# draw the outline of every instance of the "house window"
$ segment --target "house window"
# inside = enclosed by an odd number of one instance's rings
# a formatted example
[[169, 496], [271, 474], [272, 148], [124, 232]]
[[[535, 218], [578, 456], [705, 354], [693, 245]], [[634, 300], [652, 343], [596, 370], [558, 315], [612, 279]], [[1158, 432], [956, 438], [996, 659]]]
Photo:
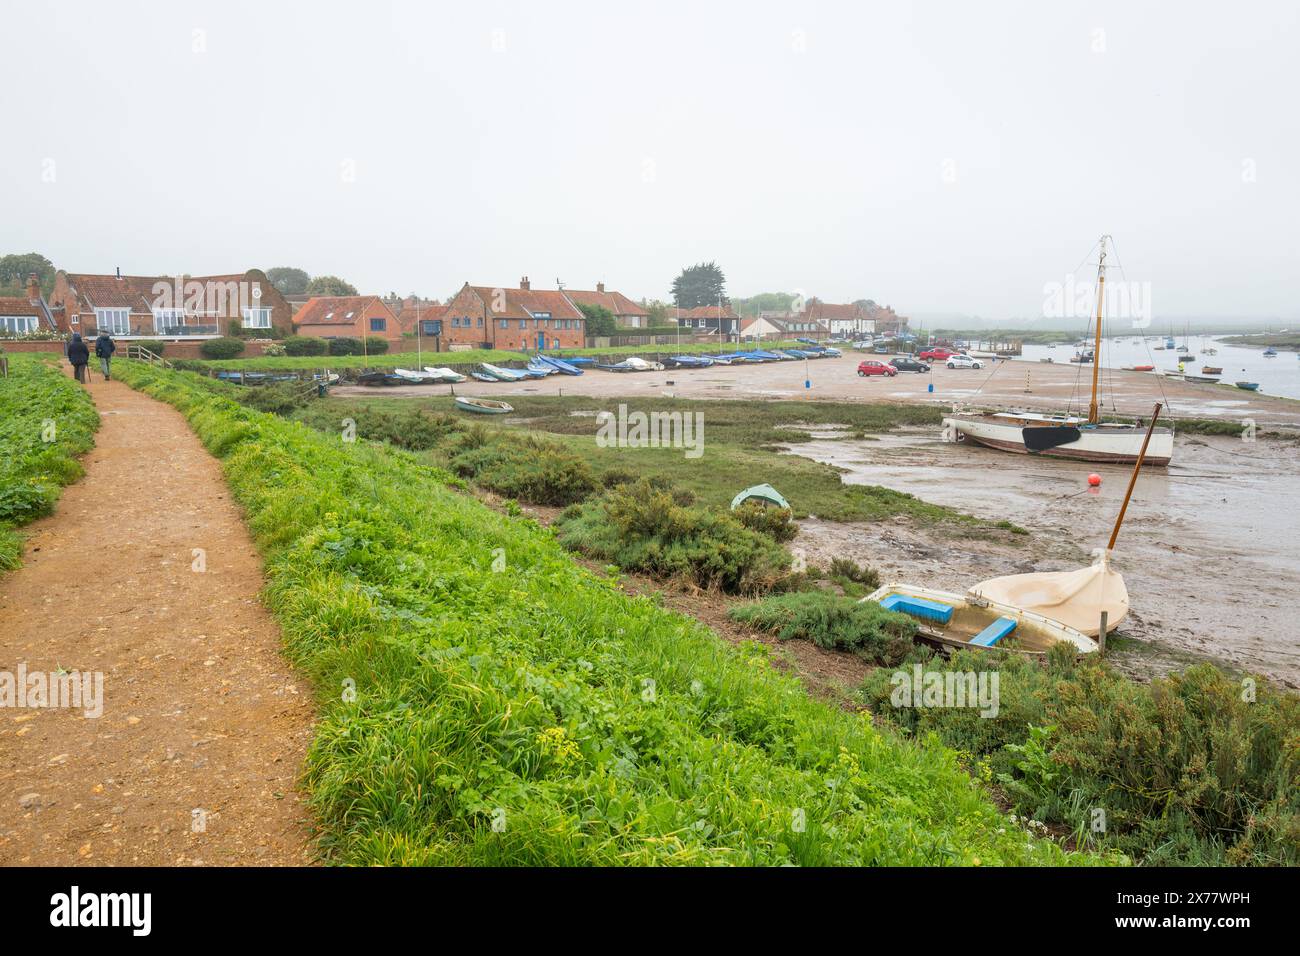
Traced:
[[271, 329], [271, 308], [243, 308], [243, 327], [255, 329]]
[[6, 316], [0, 315], [0, 330], [18, 334], [37, 331], [38, 321], [35, 316]]
[[372, 332], [382, 332], [386, 330], [386, 319], [382, 317], [373, 317], [369, 319], [369, 330]]
[[503, 330], [508, 329], [508, 319], [499, 319], [499, 328]]
[[483, 325], [483, 319], [482, 317], [478, 317], [476, 322], [477, 326], [477, 327], [481, 328]]
[[527, 329], [527, 319], [519, 319], [519, 329]]
[[130, 333], [130, 309], [120, 308], [122, 309], [95, 309], [96, 327], [101, 332], [107, 332], [111, 334], [125, 335]]

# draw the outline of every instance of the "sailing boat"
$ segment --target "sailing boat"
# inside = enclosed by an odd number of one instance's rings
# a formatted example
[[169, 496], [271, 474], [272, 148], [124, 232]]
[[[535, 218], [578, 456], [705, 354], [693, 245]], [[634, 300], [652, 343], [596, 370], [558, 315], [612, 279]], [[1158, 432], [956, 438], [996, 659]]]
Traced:
[[[1143, 447], [1145, 431], [1141, 423], [1101, 423], [1098, 393], [1100, 364], [1098, 360], [1092, 364], [1091, 395], [1087, 420], [1071, 416], [1054, 416], [1031, 413], [968, 413], [951, 415], [943, 419], [944, 432], [958, 442], [967, 440], [1003, 451], [1098, 462], [1135, 463]], [[1173, 430], [1161, 427], [1151, 433], [1145, 461], [1152, 465], [1167, 466], [1173, 454]], [[1101, 349], [1107, 236], [1102, 236], [1098, 269], [1095, 344], [1095, 354], [1100, 357]]]

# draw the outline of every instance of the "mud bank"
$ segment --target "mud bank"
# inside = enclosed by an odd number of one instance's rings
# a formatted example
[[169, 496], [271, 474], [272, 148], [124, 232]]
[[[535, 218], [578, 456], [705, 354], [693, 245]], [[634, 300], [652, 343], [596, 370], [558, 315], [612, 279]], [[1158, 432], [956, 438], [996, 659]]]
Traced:
[[[1300, 688], [1300, 645], [1294, 623], [1293, 597], [1300, 592], [1300, 555], [1294, 545], [1300, 528], [1300, 464], [1293, 446], [1275, 442], [1196, 437], [1178, 440], [1175, 462], [1168, 468], [1143, 471], [1117, 545], [1115, 561], [1129, 588], [1133, 609], [1119, 631], [1139, 643], [1116, 652], [1117, 663], [1143, 677], [1185, 665], [1190, 658], [1208, 658]], [[869, 441], [816, 441], [791, 447], [790, 452], [843, 468], [845, 483], [880, 484], [990, 520], [1009, 520], [1031, 531], [1022, 544], [990, 541], [973, 534], [916, 531], [903, 521], [870, 526], [807, 521], [795, 542], [814, 563], [842, 554], [874, 565], [888, 580], [904, 580], [959, 591], [984, 578], [1001, 574], [1076, 568], [1106, 543], [1128, 480], [1129, 469], [1019, 456], [945, 441], [929, 430], [908, 430]], [[1102, 487], [1089, 491], [1085, 476], [1094, 470], [1103, 476]]]

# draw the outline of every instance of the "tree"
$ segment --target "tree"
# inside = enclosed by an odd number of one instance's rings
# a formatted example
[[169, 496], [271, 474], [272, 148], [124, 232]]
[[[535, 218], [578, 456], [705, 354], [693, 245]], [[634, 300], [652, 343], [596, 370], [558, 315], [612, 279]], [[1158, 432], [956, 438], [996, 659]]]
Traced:
[[276, 267], [266, 270], [266, 274], [273, 287], [284, 295], [305, 293], [311, 278], [306, 271], [295, 267]]
[[877, 304], [871, 299], [858, 299], [853, 304], [864, 309], [869, 310], [877, 308]]
[[578, 307], [585, 317], [586, 335], [605, 337], [616, 335], [617, 331], [615, 316], [607, 307], [597, 305], [580, 304]]
[[641, 304], [646, 308], [648, 315], [648, 326], [653, 327], [661, 327], [673, 324], [674, 315], [672, 308], [668, 305], [658, 300], [654, 300], [648, 303], [644, 302]]
[[762, 311], [775, 312], [788, 312], [792, 310], [796, 297], [793, 293], [773, 292], [769, 293], [760, 293], [753, 296], [734, 300], [733, 305], [737, 312], [743, 316], [756, 316]]
[[675, 304], [681, 308], [692, 308], [709, 305], [730, 304], [725, 295], [725, 276], [715, 262], [707, 262], [684, 268], [672, 285], [672, 292]]
[[0, 291], [17, 296], [24, 296], [29, 273], [36, 272], [42, 291], [46, 294], [52, 291], [55, 269], [51, 261], [41, 254], [33, 252], [25, 254], [11, 254], [0, 257]]
[[338, 277], [330, 275], [313, 277], [307, 285], [304, 291], [309, 294], [323, 296], [354, 296], [358, 294], [357, 290], [354, 286]]

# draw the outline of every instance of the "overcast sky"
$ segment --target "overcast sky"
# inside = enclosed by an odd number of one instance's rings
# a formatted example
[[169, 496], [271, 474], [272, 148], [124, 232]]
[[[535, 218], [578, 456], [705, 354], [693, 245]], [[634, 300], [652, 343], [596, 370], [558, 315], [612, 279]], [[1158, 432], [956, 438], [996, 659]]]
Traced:
[[962, 313], [1007, 318], [1041, 315], [1045, 283], [1063, 280], [1103, 232], [1113, 234], [1129, 280], [1149, 282], [1155, 315], [1297, 317], [1300, 270], [1300, 3], [1282, 2], [766, 3], [244, 3], [6, 3], [0, 76], [5, 148], [0, 149], [0, 253], [39, 251], [70, 272], [221, 273], [284, 265], [343, 276], [364, 291], [451, 295], [466, 279], [478, 284], [591, 287], [599, 280], [634, 297], [666, 297], [676, 271], [696, 261], [717, 260], [734, 295], [797, 290], [835, 302], [869, 296], [906, 314]]

